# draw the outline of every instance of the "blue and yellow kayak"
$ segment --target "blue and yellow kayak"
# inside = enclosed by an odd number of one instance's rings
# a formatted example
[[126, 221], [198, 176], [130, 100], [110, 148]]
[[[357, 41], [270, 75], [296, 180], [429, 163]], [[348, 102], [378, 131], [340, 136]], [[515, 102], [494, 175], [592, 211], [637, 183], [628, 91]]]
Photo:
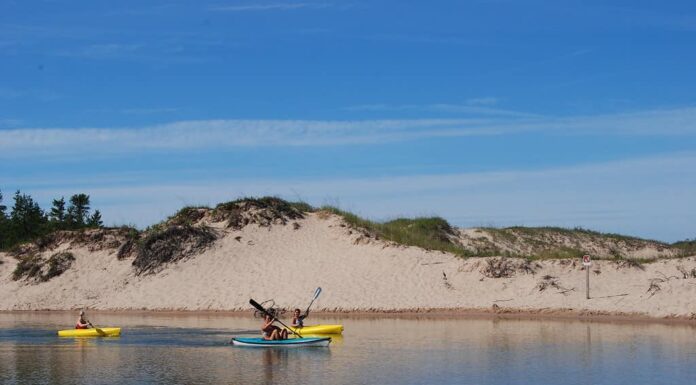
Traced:
[[325, 337], [323, 338], [295, 338], [283, 340], [266, 340], [262, 338], [233, 338], [230, 342], [231, 344], [236, 346], [257, 347], [328, 347], [331, 341], [331, 337]]
[[120, 336], [121, 328], [108, 327], [106, 328], [75, 329], [62, 330], [58, 331], [58, 335], [62, 337], [103, 337]]

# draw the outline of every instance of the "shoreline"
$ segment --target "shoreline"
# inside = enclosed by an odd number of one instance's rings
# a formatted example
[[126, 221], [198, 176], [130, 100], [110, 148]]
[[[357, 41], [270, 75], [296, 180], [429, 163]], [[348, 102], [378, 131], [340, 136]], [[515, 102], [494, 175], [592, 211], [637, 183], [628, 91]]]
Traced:
[[[340, 317], [350, 319], [453, 319], [459, 318], [463, 320], [480, 319], [500, 320], [579, 322], [621, 324], [654, 324], [696, 326], [696, 317], [690, 316], [674, 316], [656, 317], [638, 313], [606, 312], [601, 312], [565, 309], [543, 309], [535, 310], [508, 308], [502, 308], [495, 309], [473, 309], [459, 308], [443, 309], [439, 308], [425, 309], [417, 309], [361, 311], [311, 311], [313, 315], [323, 317]], [[253, 309], [243, 310], [176, 310], [162, 309], [144, 310], [140, 309], [110, 310], [87, 309], [90, 313], [107, 315], [112, 314], [161, 316], [192, 316], [196, 315], [234, 317], [247, 317], [251, 315]], [[0, 314], [11, 314], [74, 313], [77, 309], [60, 310], [38, 309], [36, 310], [0, 310]]]

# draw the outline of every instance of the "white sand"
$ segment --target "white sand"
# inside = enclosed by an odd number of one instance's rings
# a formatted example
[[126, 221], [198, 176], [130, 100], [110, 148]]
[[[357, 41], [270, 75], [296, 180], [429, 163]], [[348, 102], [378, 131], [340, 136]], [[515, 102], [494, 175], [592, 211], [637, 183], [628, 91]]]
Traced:
[[[282, 307], [305, 306], [318, 285], [324, 289], [314, 309], [328, 311], [420, 311], [434, 309], [491, 310], [494, 304], [500, 307], [499, 311], [518, 311], [552, 313], [569, 311], [588, 314], [639, 314], [654, 317], [696, 317], [696, 278], [684, 278], [678, 267], [696, 270], [696, 258], [666, 259], [644, 265], [645, 270], [607, 261], [594, 262], [591, 271], [591, 300], [585, 299], [585, 273], [579, 263], [570, 261], [544, 261], [534, 275], [519, 271], [511, 278], [487, 278], [480, 272], [486, 264], [485, 258], [462, 259], [439, 252], [430, 252], [414, 247], [404, 247], [364, 238], [342, 225], [341, 218], [333, 216], [323, 219], [316, 214], [309, 214], [297, 231], [291, 225], [266, 228], [250, 225], [238, 232], [219, 228], [225, 235], [204, 253], [179, 262], [154, 275], [135, 276], [131, 259], [117, 261], [115, 249], [89, 252], [86, 247], [73, 248], [68, 243], [60, 247], [75, 254], [76, 260], [69, 271], [45, 283], [16, 282], [10, 278], [17, 262], [7, 254], [0, 254], [0, 310], [73, 309], [83, 307], [106, 310], [131, 309], [164, 310], [247, 310], [249, 297], [260, 301], [272, 298]], [[538, 286], [545, 275], [552, 275], [560, 288], [552, 287], [540, 291]], [[660, 289], [647, 292], [653, 279]]]

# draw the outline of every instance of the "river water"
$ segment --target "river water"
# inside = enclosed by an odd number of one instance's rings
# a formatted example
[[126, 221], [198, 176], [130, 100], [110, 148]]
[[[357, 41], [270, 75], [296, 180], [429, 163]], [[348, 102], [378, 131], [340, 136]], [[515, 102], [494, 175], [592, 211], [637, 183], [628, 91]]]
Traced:
[[61, 312], [0, 313], [0, 384], [208, 384], [535, 384], [696, 384], [696, 325], [539, 320], [470, 319], [460, 317], [318, 317], [311, 320], [317, 323], [344, 323], [344, 337], [335, 339], [329, 348], [265, 349], [232, 347], [228, 343], [232, 336], [255, 335], [261, 321], [250, 316], [217, 314], [161, 313], [107, 313], [91, 314], [92, 321], [99, 326], [121, 326], [123, 336], [108, 338], [60, 338], [54, 333], [75, 323], [76, 314]]

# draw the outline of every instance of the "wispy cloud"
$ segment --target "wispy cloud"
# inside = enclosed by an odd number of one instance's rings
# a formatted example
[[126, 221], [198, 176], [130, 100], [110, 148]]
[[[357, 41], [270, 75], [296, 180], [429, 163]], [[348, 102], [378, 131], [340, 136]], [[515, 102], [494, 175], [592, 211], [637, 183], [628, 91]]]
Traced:
[[0, 138], [0, 157], [30, 156], [72, 153], [125, 153], [133, 151], [215, 149], [235, 147], [294, 146], [315, 146], [386, 143], [431, 138], [497, 135], [542, 132], [558, 135], [651, 135], [656, 136], [673, 135], [696, 135], [696, 107], [605, 115], [568, 117], [500, 117], [457, 119], [425, 119], [326, 121], [292, 120], [218, 120], [184, 121], [138, 128], [18, 128], [5, 130]]
[[221, 5], [209, 7], [209, 10], [213, 11], [234, 12], [263, 11], [272, 11], [276, 10], [280, 11], [289, 10], [293, 10], [305, 8], [310, 8], [317, 9], [329, 7], [333, 5], [329, 3], [318, 3], [300, 2], [296, 3], [292, 2], [287, 2], [283, 3], [256, 3], [232, 5]]
[[406, 111], [433, 112], [440, 112], [487, 116], [512, 117], [540, 117], [541, 115], [526, 112], [516, 111], [495, 107], [499, 100], [493, 97], [482, 97], [480, 98], [471, 98], [466, 100], [462, 103], [443, 103], [421, 104], [403, 104], [399, 105], [387, 104], [372, 104], [351, 106], [343, 108], [343, 110], [350, 111], [391, 112]]
[[471, 98], [466, 100], [464, 104], [471, 105], [481, 105], [488, 106], [495, 105], [499, 103], [499, 98], [493, 97], [479, 97], [477, 98]]
[[52, 101], [60, 99], [64, 96], [52, 90], [44, 89], [18, 89], [14, 88], [0, 87], [0, 99], [12, 100], [21, 99], [31, 99], [38, 100], [44, 102]]
[[63, 55], [88, 58], [96, 58], [98, 59], [119, 57], [132, 55], [145, 48], [142, 44], [104, 43], [106, 44], [93, 44], [82, 47], [76, 50], [59, 52]]
[[341, 37], [352, 39], [356, 39], [380, 42], [393, 43], [405, 43], [428, 44], [445, 44], [475, 46], [488, 45], [491, 43], [485, 43], [478, 39], [470, 37], [437, 35], [431, 34], [390, 34], [376, 33], [378, 34], [362, 35], [346, 35]]
[[0, 128], [13, 127], [14, 127], [18, 126], [22, 124], [22, 120], [18, 119], [8, 118], [0, 118]]
[[450, 119], [416, 119], [412, 120], [327, 121], [279, 120], [220, 120], [186, 121], [140, 128], [44, 128], [7, 130], [0, 140], [0, 149], [3, 153], [35, 151], [61, 151], [67, 147], [74, 151], [123, 152], [152, 149], [180, 149], [220, 148], [234, 146], [308, 146], [357, 144], [390, 142], [436, 136], [460, 136], [496, 134], [495, 128], [487, 128], [484, 120]]

